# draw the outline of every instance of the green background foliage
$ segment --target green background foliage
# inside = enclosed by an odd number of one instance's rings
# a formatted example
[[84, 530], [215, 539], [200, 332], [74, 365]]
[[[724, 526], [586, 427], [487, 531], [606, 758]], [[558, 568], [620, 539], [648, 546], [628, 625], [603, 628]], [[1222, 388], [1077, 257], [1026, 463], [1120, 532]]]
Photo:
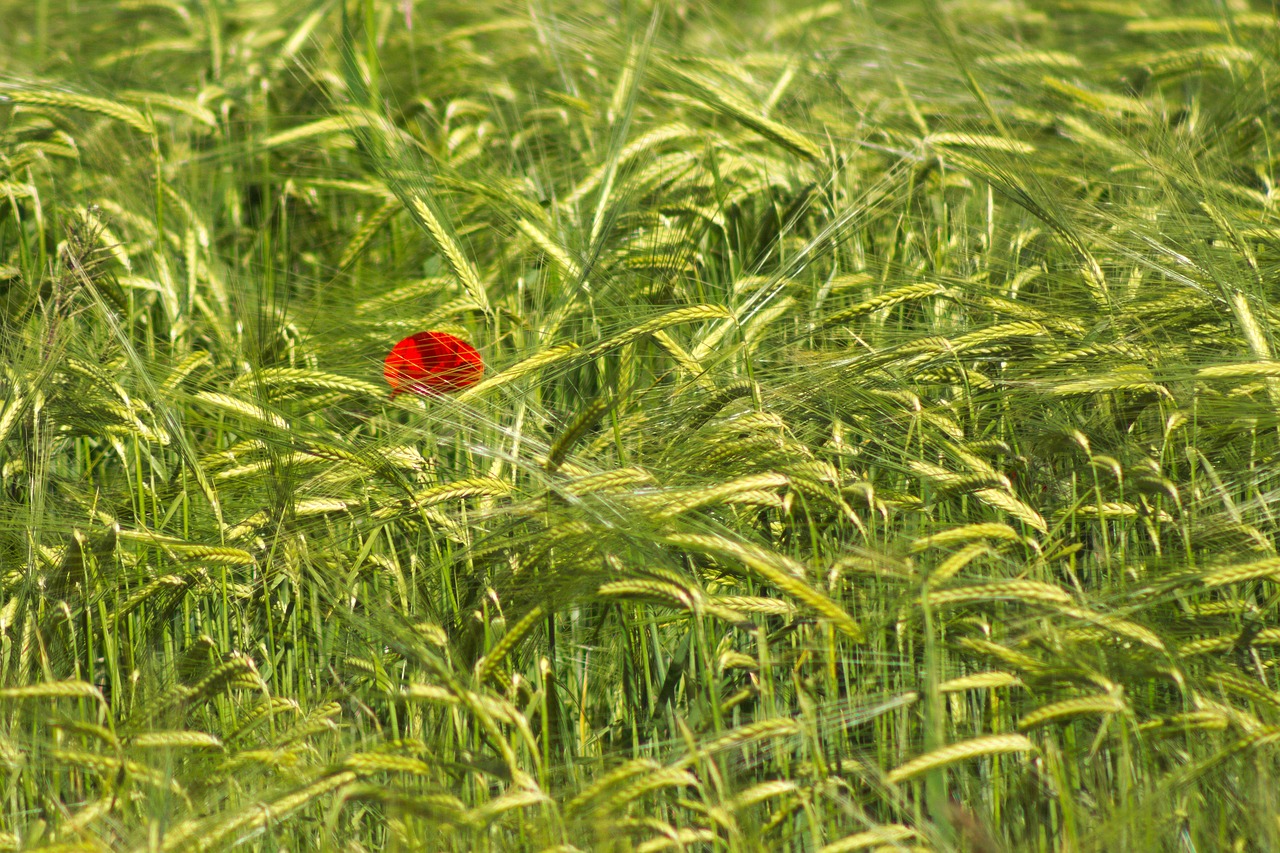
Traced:
[[[1267, 3], [1058, 0], [883, 2], [636, 2], [39, 0], [0, 6], [0, 850], [276, 850], [1270, 850], [1280, 846], [1277, 497], [1280, 235], [1275, 186], [1280, 29]], [[454, 396], [388, 398], [380, 361], [397, 339], [430, 327], [466, 337], [485, 355], [485, 381]]]

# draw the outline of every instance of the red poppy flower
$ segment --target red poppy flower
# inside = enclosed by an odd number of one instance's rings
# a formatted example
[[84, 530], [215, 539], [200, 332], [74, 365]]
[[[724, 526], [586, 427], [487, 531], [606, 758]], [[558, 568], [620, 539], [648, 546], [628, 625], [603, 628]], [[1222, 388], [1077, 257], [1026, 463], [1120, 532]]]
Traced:
[[423, 331], [399, 341], [385, 358], [384, 376], [392, 388], [391, 397], [404, 392], [431, 395], [460, 390], [477, 383], [483, 375], [484, 367], [480, 353], [470, 344], [455, 336], [444, 332]]

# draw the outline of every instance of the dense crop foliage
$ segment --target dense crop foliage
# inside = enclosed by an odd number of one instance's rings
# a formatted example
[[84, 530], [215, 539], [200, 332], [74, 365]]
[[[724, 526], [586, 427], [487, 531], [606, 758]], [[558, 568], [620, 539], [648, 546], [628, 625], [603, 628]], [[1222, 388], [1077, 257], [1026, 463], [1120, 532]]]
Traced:
[[[926, 0], [922, 3], [307, 1], [10, 2], [0, 18], [0, 849], [275, 850], [1270, 850], [1280, 848], [1280, 553], [1280, 220], [1275, 189], [1280, 27], [1261, 0]], [[450, 395], [389, 397], [381, 362], [393, 343], [428, 328], [463, 337], [484, 354], [484, 380]]]

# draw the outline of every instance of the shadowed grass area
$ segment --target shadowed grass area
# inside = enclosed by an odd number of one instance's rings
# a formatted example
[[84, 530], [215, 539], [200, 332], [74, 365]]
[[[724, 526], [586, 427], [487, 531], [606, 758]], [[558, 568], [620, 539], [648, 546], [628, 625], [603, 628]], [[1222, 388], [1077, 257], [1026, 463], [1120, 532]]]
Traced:
[[[1269, 850], [1278, 847], [1280, 388], [1275, 98], [1280, 46], [1274, 9], [1260, 2], [533, 2], [39, 2], [0, 8], [0, 850], [252, 850], [953, 851]], [[381, 361], [398, 339], [429, 328], [464, 337], [484, 354], [485, 380], [452, 396], [388, 396]]]

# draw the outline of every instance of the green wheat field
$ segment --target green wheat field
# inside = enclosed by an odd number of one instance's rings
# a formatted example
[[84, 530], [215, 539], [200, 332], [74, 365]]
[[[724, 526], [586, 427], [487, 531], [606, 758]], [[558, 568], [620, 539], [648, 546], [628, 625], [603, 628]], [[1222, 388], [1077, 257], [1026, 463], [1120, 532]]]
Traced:
[[[0, 16], [0, 851], [974, 851], [1268, 851], [1280, 849], [1280, 99], [1280, 25], [1267, 0], [2, 0]], [[390, 396], [382, 361], [397, 340], [427, 329], [464, 337], [484, 354], [484, 380], [452, 394]]]

